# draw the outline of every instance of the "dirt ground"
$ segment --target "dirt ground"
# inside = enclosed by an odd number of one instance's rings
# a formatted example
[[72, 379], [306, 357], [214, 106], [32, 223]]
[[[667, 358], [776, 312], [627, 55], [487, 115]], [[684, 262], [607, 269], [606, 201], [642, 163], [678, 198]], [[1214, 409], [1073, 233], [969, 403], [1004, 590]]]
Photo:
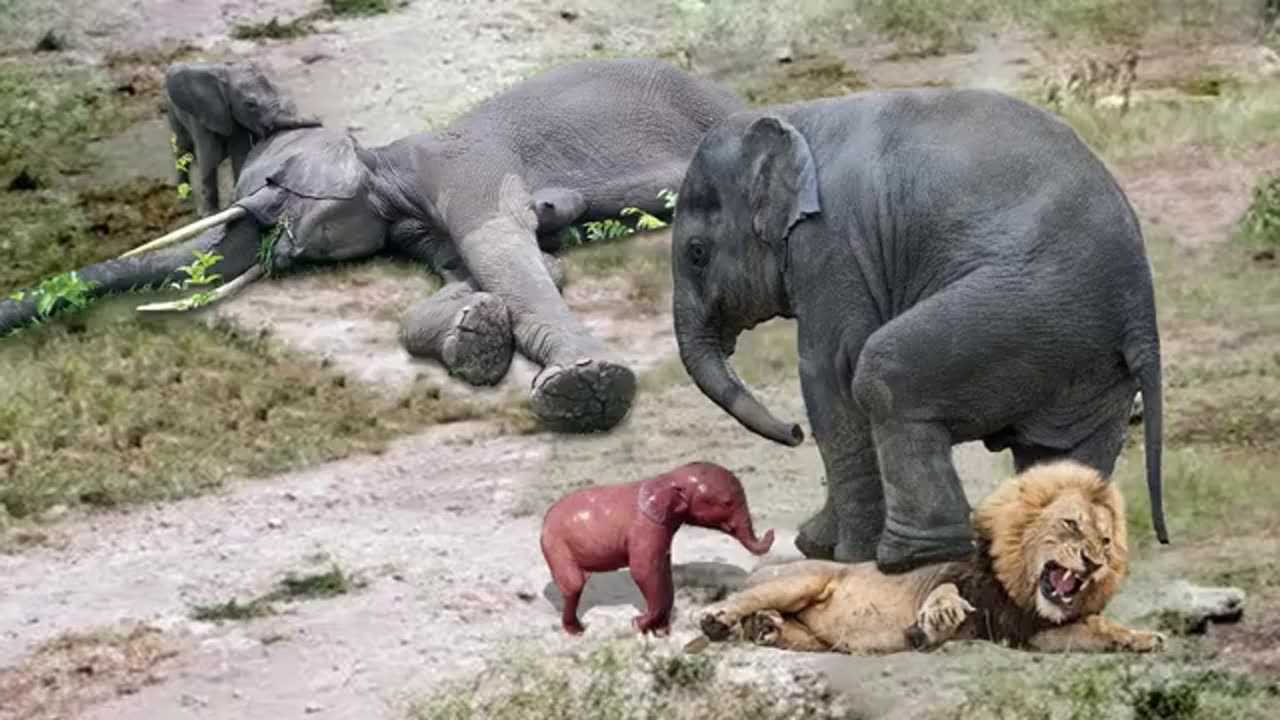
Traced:
[[[790, 451], [749, 435], [680, 377], [667, 304], [637, 313], [625, 278], [577, 277], [565, 292], [572, 309], [647, 378], [630, 419], [603, 437], [503, 436], [495, 423], [456, 423], [396, 441], [384, 453], [349, 458], [187, 500], [73, 517], [50, 530], [50, 542], [0, 557], [0, 690], [15, 691], [16, 706], [0, 701], [0, 718], [399, 718], [405, 700], [473, 670], [515, 640], [532, 639], [552, 650], [630, 634], [629, 620], [642, 602], [624, 572], [592, 578], [582, 610], [588, 630], [584, 639], [568, 640], [558, 631], [558, 599], [536, 546], [541, 511], [559, 491], [584, 483], [636, 479], [698, 456], [726, 464], [746, 478], [758, 529], [778, 529], [774, 551], [754, 559], [730, 538], [695, 529], [682, 530], [674, 546], [679, 597], [672, 645], [692, 638], [687, 613], [760, 563], [795, 557], [794, 528], [822, 502], [822, 464], [812, 440]], [[246, 42], [226, 37], [234, 21], [300, 13], [314, 6], [301, 0], [92, 1], [61, 12], [79, 58], [186, 43], [208, 57], [251, 57], [265, 66], [305, 109], [375, 145], [424, 128], [559, 58], [643, 47], [658, 29], [629, 32], [630, 13], [602, 0], [564, 5], [537, 0], [414, 2], [390, 15], [322, 23], [318, 34], [287, 41]], [[313, 273], [258, 284], [213, 311], [244, 325], [269, 327], [276, 339], [308, 354], [323, 356], [361, 382], [393, 391], [419, 375], [444, 377], [437, 367], [409, 359], [396, 342], [397, 308], [432, 288], [429, 280], [414, 273], [356, 272], [335, 276]], [[1280, 161], [1280, 144], [1261, 153], [1228, 153], [1202, 148], [1176, 157], [1150, 156], [1116, 168], [1136, 207], [1189, 253], [1224, 242], [1258, 174]], [[940, 654], [855, 659], [735, 648], [727, 653], [734, 671], [749, 678], [779, 664], [820, 669], [874, 717], [904, 717], [956, 701], [975, 676], [994, 668], [1019, 668], [1027, 656], [991, 648], [963, 647]], [[850, 49], [843, 59], [871, 85], [942, 83], [1008, 87], [1050, 56], [1019, 35], [980, 38], [972, 53], [886, 61], [884, 47]], [[349, 596], [294, 604], [281, 614], [242, 622], [214, 623], [190, 620], [191, 606], [263, 591], [285, 573], [313, 562], [322, 553], [367, 581]], [[1185, 561], [1198, 547], [1141, 564], [1117, 604], [1117, 616], [1131, 620], [1184, 602], [1174, 581], [1187, 576]], [[166, 128], [156, 117], [102, 143], [115, 172], [167, 179]], [[954, 453], [973, 501], [1010, 470], [1008, 459], [965, 444]], [[1275, 675], [1276, 654], [1243, 628], [1212, 634], [1225, 653]], [[797, 383], [793, 379], [761, 389], [780, 416], [804, 419]], [[772, 323], [746, 342], [743, 352], [787, 352], [786, 323]], [[0, 40], [38, 36], [50, 21], [46, 12], [24, 11]], [[1214, 60], [1253, 73], [1259, 66], [1254, 47], [1214, 48]], [[497, 394], [525, 392], [536, 369], [520, 359]], [[1187, 352], [1206, 335], [1173, 331], [1170, 355]], [[1257, 537], [1258, 552], [1280, 550], [1280, 538]], [[635, 240], [661, 250], [668, 237], [657, 233]], [[1154, 68], [1169, 65], [1186, 55], [1155, 53]]]

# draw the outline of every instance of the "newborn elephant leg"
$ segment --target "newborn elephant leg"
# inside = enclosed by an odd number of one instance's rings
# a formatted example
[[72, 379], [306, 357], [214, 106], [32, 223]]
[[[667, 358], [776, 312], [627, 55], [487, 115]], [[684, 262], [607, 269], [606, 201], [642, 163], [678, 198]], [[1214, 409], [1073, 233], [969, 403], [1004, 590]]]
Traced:
[[641, 633], [667, 634], [670, 622], [670, 617], [674, 602], [674, 592], [670, 553], [657, 560], [650, 557], [633, 557], [630, 564], [630, 572], [646, 602], [646, 608], [643, 613], [633, 618], [632, 625]]
[[410, 354], [440, 362], [451, 374], [473, 385], [490, 386], [499, 383], [507, 374], [514, 352], [513, 338], [507, 306], [499, 296], [476, 290], [468, 281], [450, 283], [433, 295], [410, 307], [402, 318], [400, 337], [401, 343]]

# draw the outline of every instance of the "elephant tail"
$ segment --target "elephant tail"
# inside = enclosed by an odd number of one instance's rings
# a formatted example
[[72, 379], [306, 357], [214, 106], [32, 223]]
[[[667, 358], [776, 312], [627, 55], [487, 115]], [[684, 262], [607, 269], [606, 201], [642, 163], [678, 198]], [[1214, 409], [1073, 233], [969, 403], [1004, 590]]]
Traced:
[[1163, 507], [1162, 468], [1163, 433], [1163, 405], [1162, 370], [1158, 342], [1144, 342], [1136, 347], [1126, 351], [1126, 362], [1138, 380], [1143, 404], [1142, 416], [1144, 428], [1145, 466], [1151, 506], [1153, 529], [1159, 542], [1164, 545], [1169, 543]]

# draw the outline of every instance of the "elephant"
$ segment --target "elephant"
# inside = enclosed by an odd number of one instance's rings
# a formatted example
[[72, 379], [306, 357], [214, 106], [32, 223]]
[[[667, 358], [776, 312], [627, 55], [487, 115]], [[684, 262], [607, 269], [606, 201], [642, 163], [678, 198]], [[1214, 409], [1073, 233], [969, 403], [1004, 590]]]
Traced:
[[611, 571], [627, 566], [646, 601], [646, 611], [633, 619], [633, 626], [642, 633], [667, 633], [674, 601], [670, 554], [673, 537], [685, 523], [730, 534], [753, 555], [767, 554], [774, 541], [773, 529], [757, 538], [745, 492], [739, 478], [724, 466], [704, 461], [694, 461], [647, 479], [628, 483], [584, 488], [570, 493], [551, 505], [544, 517], [540, 544], [545, 561], [563, 598], [562, 628], [572, 636], [584, 631], [576, 611], [589, 573]]
[[851, 563], [874, 560], [883, 572], [898, 573], [941, 561], [964, 559], [973, 553], [970, 509], [950, 454], [953, 444], [981, 440], [990, 452], [1011, 451], [1018, 472], [1041, 461], [1068, 457], [1110, 476], [1124, 441], [1131, 405], [1139, 388], [1145, 404], [1145, 464], [1155, 534], [1167, 544], [1161, 485], [1162, 417], [1161, 363], [1152, 274], [1136, 212], [1102, 161], [1063, 120], [1024, 101], [987, 89], [884, 89], [736, 113], [710, 130], [699, 143], [680, 189], [672, 229], [673, 323], [683, 365], [701, 392], [750, 431], [790, 447], [803, 443], [801, 426], [775, 417], [740, 380], [728, 363], [740, 333], [776, 316], [795, 320], [801, 397], [828, 477], [826, 503], [800, 527], [796, 545], [805, 557]]
[[[215, 63], [185, 62], [170, 65], [165, 71], [165, 84], [168, 102], [168, 120], [173, 136], [173, 149], [179, 157], [191, 153], [200, 172], [201, 184], [197, 199], [198, 213], [204, 217], [220, 209], [217, 173], [222, 160], [230, 157], [234, 179], [238, 179], [253, 144], [277, 131], [322, 125], [318, 118], [303, 115], [292, 100], [284, 93], [254, 63]], [[184, 162], [176, 166], [176, 181], [180, 184], [189, 183], [190, 169]]]
[[[340, 261], [391, 251], [426, 262], [445, 281], [445, 288], [406, 311], [399, 336], [408, 353], [437, 361], [465, 381], [485, 386], [503, 379], [515, 350], [542, 367], [531, 387], [530, 406], [547, 428], [565, 432], [606, 432], [627, 416], [636, 391], [636, 375], [573, 316], [561, 295], [557, 264], [540, 246], [571, 224], [616, 217], [628, 206], [668, 218], [662, 192], [678, 186], [699, 138], [716, 122], [745, 107], [730, 91], [655, 59], [582, 60], [549, 69], [476, 106], [439, 131], [418, 133], [378, 147], [364, 147], [348, 131], [320, 126], [274, 132], [252, 147], [237, 183], [233, 206], [79, 273], [95, 296], [164, 282], [191, 260], [193, 250], [214, 251], [222, 257], [211, 270], [230, 280], [207, 299], [223, 298], [261, 277], [304, 263]], [[37, 316], [34, 298], [0, 302], [0, 334]], [[141, 307], [146, 310], [183, 309], [192, 305], [161, 303]]]

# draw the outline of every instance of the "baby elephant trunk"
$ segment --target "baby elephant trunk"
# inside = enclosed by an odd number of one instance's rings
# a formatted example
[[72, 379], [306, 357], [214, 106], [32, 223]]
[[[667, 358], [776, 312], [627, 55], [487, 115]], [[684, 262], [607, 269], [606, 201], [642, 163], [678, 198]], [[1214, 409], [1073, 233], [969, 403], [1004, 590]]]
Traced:
[[756, 537], [749, 511], [744, 507], [726, 526], [726, 531], [734, 537], [746, 548], [755, 555], [763, 555], [769, 551], [774, 541], [774, 530], [768, 530], [762, 539]]

